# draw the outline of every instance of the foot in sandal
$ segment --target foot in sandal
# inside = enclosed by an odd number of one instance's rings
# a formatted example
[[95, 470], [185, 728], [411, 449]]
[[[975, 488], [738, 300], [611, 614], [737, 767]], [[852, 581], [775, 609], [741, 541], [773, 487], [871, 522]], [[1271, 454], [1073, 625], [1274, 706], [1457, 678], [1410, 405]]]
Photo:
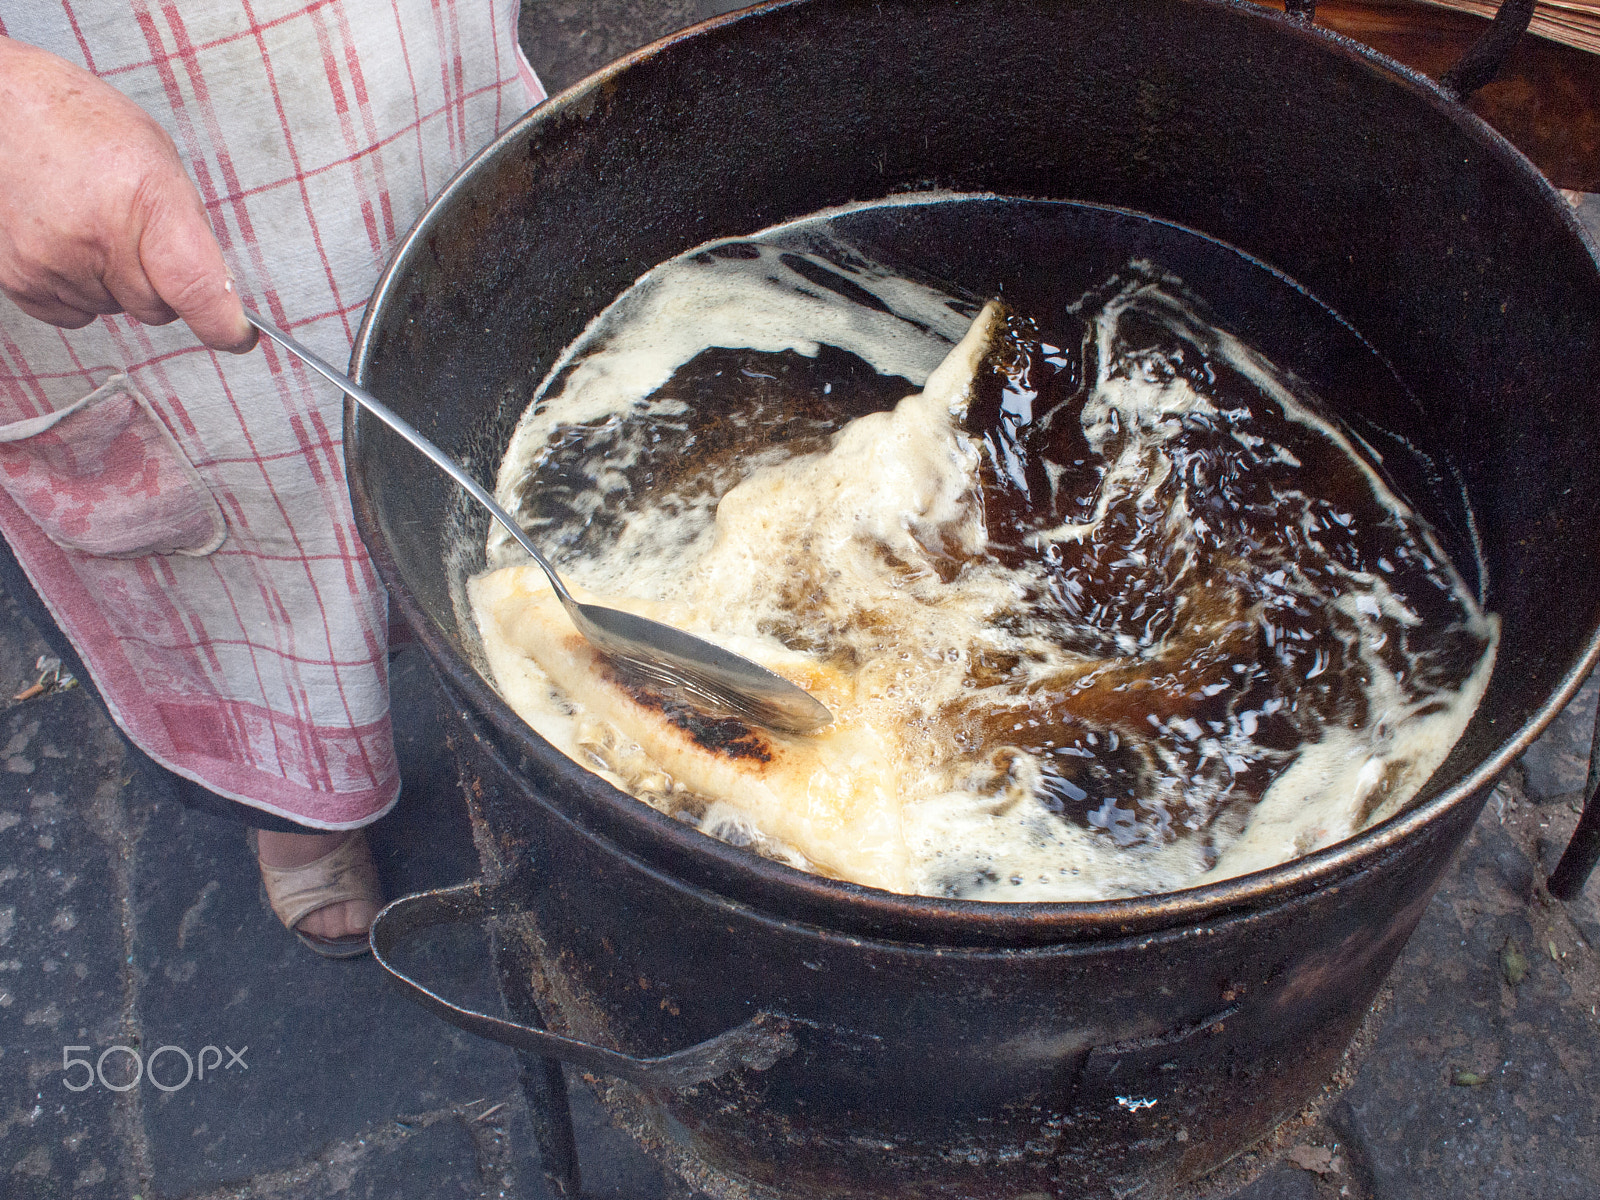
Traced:
[[292, 834], [259, 831], [256, 836], [258, 859], [272, 912], [307, 946], [325, 957], [353, 957], [368, 951], [367, 932], [381, 905], [381, 894], [363, 830], [345, 832]]

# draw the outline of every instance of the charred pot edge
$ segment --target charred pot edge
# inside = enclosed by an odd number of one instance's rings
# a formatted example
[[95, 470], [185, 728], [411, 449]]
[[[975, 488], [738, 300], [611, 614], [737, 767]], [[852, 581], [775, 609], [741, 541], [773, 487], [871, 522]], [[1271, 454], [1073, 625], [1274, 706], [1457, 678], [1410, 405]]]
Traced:
[[511, 889], [497, 882], [481, 880], [401, 897], [385, 907], [374, 921], [370, 933], [373, 956], [393, 984], [410, 999], [458, 1028], [535, 1055], [552, 1057], [582, 1068], [653, 1088], [681, 1088], [711, 1080], [740, 1068], [763, 1070], [795, 1051], [797, 1044], [787, 1019], [761, 1012], [746, 1023], [689, 1048], [655, 1058], [639, 1058], [455, 1005], [401, 971], [389, 961], [389, 955], [408, 934], [434, 926], [486, 919], [499, 913], [501, 894]]

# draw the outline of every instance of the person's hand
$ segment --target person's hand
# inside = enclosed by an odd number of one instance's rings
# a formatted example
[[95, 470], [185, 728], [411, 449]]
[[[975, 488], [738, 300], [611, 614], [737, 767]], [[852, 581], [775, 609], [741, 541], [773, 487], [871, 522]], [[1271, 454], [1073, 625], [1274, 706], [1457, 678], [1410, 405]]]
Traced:
[[245, 319], [202, 204], [169, 136], [128, 98], [90, 74], [42, 50], [0, 36], [0, 288], [27, 314], [64, 328], [80, 328], [102, 313], [126, 312], [146, 324], [163, 324], [182, 317], [202, 342], [215, 349], [244, 352], [256, 343], [255, 331]]

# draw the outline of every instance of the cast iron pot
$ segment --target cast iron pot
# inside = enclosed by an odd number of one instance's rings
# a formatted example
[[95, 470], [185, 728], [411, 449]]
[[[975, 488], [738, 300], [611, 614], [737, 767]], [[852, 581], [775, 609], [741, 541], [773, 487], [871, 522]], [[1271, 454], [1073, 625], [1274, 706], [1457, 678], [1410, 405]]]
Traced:
[[[487, 480], [534, 385], [591, 317], [649, 267], [713, 237], [742, 234], [835, 205], [932, 188], [1112, 206], [1197, 230], [1278, 269], [1343, 317], [1393, 368], [1415, 402], [1378, 408], [1359, 394], [1337, 397], [1347, 418], [1421, 448], [1438, 467], [1435, 517], [1458, 544], [1481, 544], [1483, 596], [1505, 622], [1493, 683], [1463, 738], [1411, 810], [1343, 845], [1250, 877], [1173, 894], [1092, 904], [1001, 905], [898, 896], [805, 875], [711, 840], [627, 797], [564, 758], [520, 722], [484, 678], [457, 604], [461, 577], [480, 566], [483, 524], [405, 445], [352, 410], [345, 434], [356, 516], [382, 577], [455, 699], [472, 808], [486, 831], [492, 874], [468, 887], [396, 901], [373, 929], [381, 958], [410, 930], [447, 920], [499, 915], [501, 975], [516, 1023], [465, 1013], [412, 982], [415, 996], [459, 1024], [610, 1077], [610, 1098], [705, 1187], [787, 1197], [1158, 1195], [1219, 1165], [1306, 1103], [1329, 1078], [1495, 779], [1564, 704], [1599, 655], [1600, 589], [1590, 550], [1600, 542], [1600, 427], [1592, 408], [1600, 367], [1600, 268], [1567, 206], [1525, 160], [1442, 89], [1358, 45], [1249, 5], [1212, 0], [792, 0], [711, 23], [642, 51], [535, 110], [472, 162], [431, 206], [380, 283], [356, 346], [351, 373]], [[1475, 531], [1446, 511], [1455, 488], [1470, 502]]]

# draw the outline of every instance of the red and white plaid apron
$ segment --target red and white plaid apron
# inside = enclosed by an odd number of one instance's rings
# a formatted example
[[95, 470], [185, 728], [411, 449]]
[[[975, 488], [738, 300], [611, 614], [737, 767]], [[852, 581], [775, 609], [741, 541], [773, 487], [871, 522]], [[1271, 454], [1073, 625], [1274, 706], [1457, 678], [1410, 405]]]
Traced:
[[[70, 333], [33, 321], [0, 297], [0, 530], [88, 666], [118, 724], [158, 762], [222, 795], [321, 829], [368, 822], [395, 802], [399, 784], [388, 715], [385, 598], [354, 527], [341, 458], [341, 395], [269, 345], [243, 357], [203, 349], [181, 323], [155, 329], [115, 316]], [[175, 138], [246, 300], [335, 363], [346, 359], [367, 298], [396, 241], [465, 159], [544, 94], [515, 41], [519, 0], [0, 0], [0, 32], [80, 64], [132, 98]]]

